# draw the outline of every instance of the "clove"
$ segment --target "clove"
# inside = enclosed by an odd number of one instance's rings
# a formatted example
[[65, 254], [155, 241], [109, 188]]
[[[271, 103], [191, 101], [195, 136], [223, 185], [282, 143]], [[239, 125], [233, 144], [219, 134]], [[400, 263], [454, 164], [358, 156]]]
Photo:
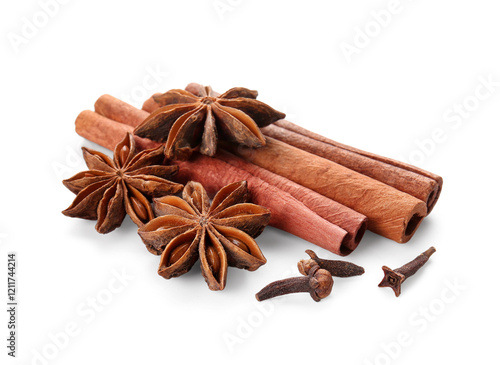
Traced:
[[401, 293], [401, 284], [408, 278], [413, 275], [427, 262], [430, 257], [436, 250], [434, 247], [430, 247], [430, 248], [418, 256], [413, 260], [398, 269], [392, 270], [388, 266], [383, 266], [382, 268], [384, 272], [384, 277], [378, 286], [381, 287], [389, 287], [393, 289], [397, 298]]
[[325, 269], [321, 269], [317, 264], [311, 266], [306, 275], [306, 276], [290, 278], [277, 281], [269, 284], [256, 294], [256, 300], [261, 301], [287, 294], [303, 292], [309, 293], [313, 300], [317, 302], [327, 297], [331, 292], [334, 283], [331, 273]]
[[312, 266], [316, 264], [322, 269], [324, 269], [330, 272], [332, 276], [339, 277], [349, 277], [361, 275], [365, 272], [364, 268], [347, 261], [333, 260], [322, 259], [318, 257], [314, 251], [310, 250], [305, 251], [310, 257], [310, 259], [298, 261], [298, 268], [301, 274], [306, 275], [309, 270]]

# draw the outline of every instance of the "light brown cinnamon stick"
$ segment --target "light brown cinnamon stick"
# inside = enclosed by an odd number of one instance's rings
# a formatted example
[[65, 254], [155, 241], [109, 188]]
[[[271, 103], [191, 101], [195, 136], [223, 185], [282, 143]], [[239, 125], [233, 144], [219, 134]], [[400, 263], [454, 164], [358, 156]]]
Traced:
[[[235, 154], [252, 163], [319, 193], [368, 217], [368, 229], [397, 242], [403, 243], [408, 241], [413, 235], [427, 212], [426, 203], [412, 196], [371, 178], [351, 170], [336, 163], [294, 147], [285, 143], [267, 137], [267, 146], [258, 149], [238, 148], [232, 149]], [[231, 148], [231, 144], [226, 147]]]
[[252, 149], [239, 146], [237, 148], [227, 145], [234, 153], [248, 161], [298, 183], [353, 209], [368, 218], [368, 229], [383, 236], [401, 243], [407, 242], [413, 235], [426, 214], [426, 206], [424, 202], [387, 185], [328, 160], [294, 147], [266, 136], [266, 145], [258, 149]]
[[[290, 194], [304, 204], [310, 209], [326, 220], [340, 227], [348, 232], [348, 236], [343, 243], [353, 251], [361, 240], [367, 228], [367, 218], [363, 215], [345, 206], [306, 187], [304, 187], [284, 177], [245, 161], [240, 158], [230, 154], [221, 152], [217, 157], [232, 165], [244, 170], [250, 173]], [[100, 110], [104, 115], [113, 120], [135, 126], [139, 125], [149, 114], [144, 110], [139, 110], [120, 100], [108, 95], [104, 95], [95, 102], [96, 110]], [[159, 105], [151, 98], [144, 104], [143, 109], [156, 110]], [[129, 113], [124, 120], [124, 109]]]
[[361, 240], [367, 228], [367, 218], [363, 215], [316, 192], [308, 188], [302, 186], [288, 179], [246, 161], [226, 151], [220, 150], [215, 157], [221, 160], [246, 171], [273, 185], [290, 194], [327, 221], [339, 226], [348, 232], [348, 236], [344, 244], [352, 250], [354, 250]]
[[[254, 203], [265, 206], [271, 210], [271, 218], [270, 225], [288, 232], [339, 255], [346, 255], [352, 252], [353, 248], [346, 231], [322, 218], [291, 195], [247, 172], [218, 159], [200, 155], [189, 161], [178, 162], [179, 170], [178, 179], [183, 182], [194, 180], [203, 184], [209, 193], [214, 194], [224, 186], [235, 181], [246, 180]], [[112, 150], [117, 142], [121, 140], [127, 132], [132, 132], [134, 127], [117, 122], [91, 111], [84, 111], [78, 115], [75, 124], [77, 133], [95, 143]], [[137, 144], [146, 148], [156, 147], [160, 143], [134, 136]]]
[[333, 161], [351, 169], [373, 178], [426, 202], [428, 214], [433, 209], [441, 193], [443, 182], [442, 177], [420, 168], [389, 158], [355, 148], [335, 141], [306, 129], [286, 120], [281, 120], [263, 129], [264, 134]]
[[104, 94], [98, 99], [94, 105], [95, 112], [101, 115], [106, 116], [111, 115], [115, 116], [115, 120], [125, 124], [133, 127], [137, 126], [137, 120], [143, 120], [150, 114], [145, 114], [143, 111], [108, 94]]
[[[113, 150], [116, 145], [123, 139], [127, 132], [133, 132], [133, 127], [125, 124], [112, 122], [101, 115], [89, 110], [85, 110], [78, 115], [75, 124], [76, 133], [81, 136], [108, 149]], [[134, 135], [137, 148], [142, 150], [156, 147], [160, 145], [160, 143], [139, 137]]]

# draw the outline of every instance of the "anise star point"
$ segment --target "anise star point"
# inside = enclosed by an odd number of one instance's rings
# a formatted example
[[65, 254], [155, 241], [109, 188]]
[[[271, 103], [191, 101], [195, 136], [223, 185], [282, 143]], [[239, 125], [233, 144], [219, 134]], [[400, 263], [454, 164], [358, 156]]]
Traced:
[[405, 280], [405, 276], [393, 270], [386, 266], [383, 266], [382, 268], [384, 272], [384, 277], [378, 286], [381, 287], [390, 287], [394, 292], [397, 298], [401, 293], [401, 285], [404, 281]]

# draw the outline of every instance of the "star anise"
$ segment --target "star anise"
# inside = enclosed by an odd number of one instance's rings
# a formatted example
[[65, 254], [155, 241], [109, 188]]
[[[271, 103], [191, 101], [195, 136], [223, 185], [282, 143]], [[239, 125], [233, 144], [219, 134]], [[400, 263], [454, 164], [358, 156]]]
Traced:
[[150, 203], [146, 197], [155, 197], [179, 192], [184, 186], [167, 180], [177, 172], [178, 166], [167, 166], [159, 165], [164, 159], [163, 145], [155, 149], [146, 150], [136, 153], [135, 142], [133, 137], [129, 132], [124, 139], [116, 145], [113, 160], [103, 153], [83, 147], [83, 156], [90, 170], [81, 172], [62, 182], [66, 187], [77, 195], [71, 206], [62, 212], [66, 216], [97, 220], [96, 229], [99, 233], [108, 233], [120, 226], [127, 213], [139, 227], [155, 217]]
[[202, 185], [196, 182], [189, 182], [185, 187], [181, 198], [174, 196], [168, 196], [154, 199], [153, 205], [155, 213], [158, 217], [152, 220], [137, 231], [152, 253], [155, 249], [159, 254], [163, 251], [158, 272], [167, 279], [179, 276], [189, 271], [196, 261], [200, 258], [202, 274], [211, 290], [221, 290], [225, 287], [228, 265], [252, 271], [265, 264], [266, 260], [253, 237], [258, 236], [269, 222], [270, 214], [268, 209], [247, 202], [249, 196], [246, 182], [242, 181], [225, 186], [215, 196], [211, 204], [208, 196]]
[[258, 92], [240, 87], [231, 89], [220, 95], [209, 87], [190, 88], [197, 94], [181, 89], [174, 89], [154, 98], [161, 107], [149, 115], [144, 122], [135, 129], [134, 133], [139, 136], [166, 143], [165, 152], [168, 158], [188, 159], [193, 150], [199, 147], [199, 152], [212, 157], [216, 152], [218, 135], [223, 140], [254, 148], [265, 146], [266, 140], [258, 127], [264, 127], [280, 119], [284, 119], [285, 114], [275, 110], [266, 104], [255, 99]]

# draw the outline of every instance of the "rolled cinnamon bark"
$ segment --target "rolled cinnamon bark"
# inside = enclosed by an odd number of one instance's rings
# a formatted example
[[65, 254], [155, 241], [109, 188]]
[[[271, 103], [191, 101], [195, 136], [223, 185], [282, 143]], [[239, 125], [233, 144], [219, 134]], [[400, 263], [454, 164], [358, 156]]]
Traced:
[[[246, 180], [254, 203], [264, 206], [271, 210], [271, 218], [270, 225], [288, 232], [339, 255], [348, 255], [354, 249], [346, 231], [322, 218], [288, 193], [262, 180], [248, 172], [231, 165], [221, 160], [200, 155], [188, 161], [176, 162], [179, 166], [178, 180], [184, 182], [194, 180], [203, 184], [209, 193], [213, 195], [224, 186], [235, 181]], [[75, 124], [77, 133], [91, 141], [111, 150], [124, 136], [128, 132], [133, 132], [134, 127], [117, 122], [91, 111], [84, 111], [78, 115]], [[134, 136], [138, 147], [145, 148], [156, 148], [160, 143]]]
[[307, 152], [270, 137], [266, 137], [266, 146], [256, 149], [239, 146], [226, 145], [232, 152], [246, 160], [268, 170], [294, 181], [342, 204], [368, 217], [368, 229], [383, 236], [404, 244], [412, 237], [426, 213], [426, 204], [412, 196], [364, 175], [358, 173], [331, 161]]
[[272, 185], [290, 194], [320, 216], [330, 222], [342, 228], [347, 231], [348, 236], [344, 243], [349, 249], [353, 250], [357, 247], [363, 236], [367, 228], [367, 218], [363, 215], [306, 187], [300, 185], [288, 179], [260, 167], [244, 160], [224, 150], [219, 150], [215, 157], [223, 161], [248, 172]]
[[[127, 132], [133, 133], [133, 127], [125, 124], [115, 122], [95, 112], [89, 110], [85, 110], [78, 115], [75, 122], [75, 127], [77, 134], [101, 146], [111, 150], [123, 139]], [[156, 142], [133, 135], [136, 141], [136, 145], [138, 149], [149, 149], [159, 146], [161, 143]]]
[[[348, 236], [344, 241], [344, 245], [352, 250], [355, 249], [361, 240], [367, 228], [367, 218], [363, 215], [349, 208], [306, 187], [304, 187], [284, 177], [245, 161], [240, 158], [228, 153], [221, 152], [216, 156], [226, 162], [248, 172], [272, 185], [276, 186], [290, 194], [320, 216], [330, 222], [340, 227], [348, 232]], [[158, 104], [154, 101], [153, 97], [149, 98], [143, 105], [143, 110], [139, 110], [120, 100], [105, 94], [96, 101], [95, 106], [111, 119], [134, 126], [138, 125], [150, 114], [145, 111], [153, 111], [158, 109]], [[130, 112], [124, 121], [124, 114], [123, 110]]]
[[224, 186], [235, 181], [246, 180], [254, 203], [270, 209], [271, 213], [270, 225], [283, 230], [339, 255], [344, 256], [350, 254], [357, 245], [353, 245], [345, 230], [325, 220], [291, 195], [275, 186], [270, 184], [251, 174], [219, 159], [198, 154], [187, 161], [174, 161], [179, 167], [179, 182], [191, 180], [199, 182], [206, 187], [208, 194], [213, 195]]
[[433, 208], [441, 193], [443, 182], [442, 177], [420, 168], [389, 158], [355, 148], [335, 141], [306, 129], [286, 120], [281, 120], [263, 129], [264, 134], [292, 145], [296, 147], [328, 159], [363, 174], [373, 178], [426, 202], [428, 215]]
[[112, 115], [114, 116], [113, 120], [119, 121], [120, 122], [134, 127], [137, 126], [137, 120], [143, 120], [150, 114], [146, 114], [141, 110], [110, 95], [104, 94], [95, 102], [94, 106], [95, 112], [101, 115], [106, 116]]
[[156, 96], [162, 95], [159, 93], [155, 93], [154, 95], [149, 98], [143, 103], [142, 110], [149, 112], [147, 113], [151, 113], [154, 111], [159, 108], [159, 106], [154, 99], [155, 95]]

